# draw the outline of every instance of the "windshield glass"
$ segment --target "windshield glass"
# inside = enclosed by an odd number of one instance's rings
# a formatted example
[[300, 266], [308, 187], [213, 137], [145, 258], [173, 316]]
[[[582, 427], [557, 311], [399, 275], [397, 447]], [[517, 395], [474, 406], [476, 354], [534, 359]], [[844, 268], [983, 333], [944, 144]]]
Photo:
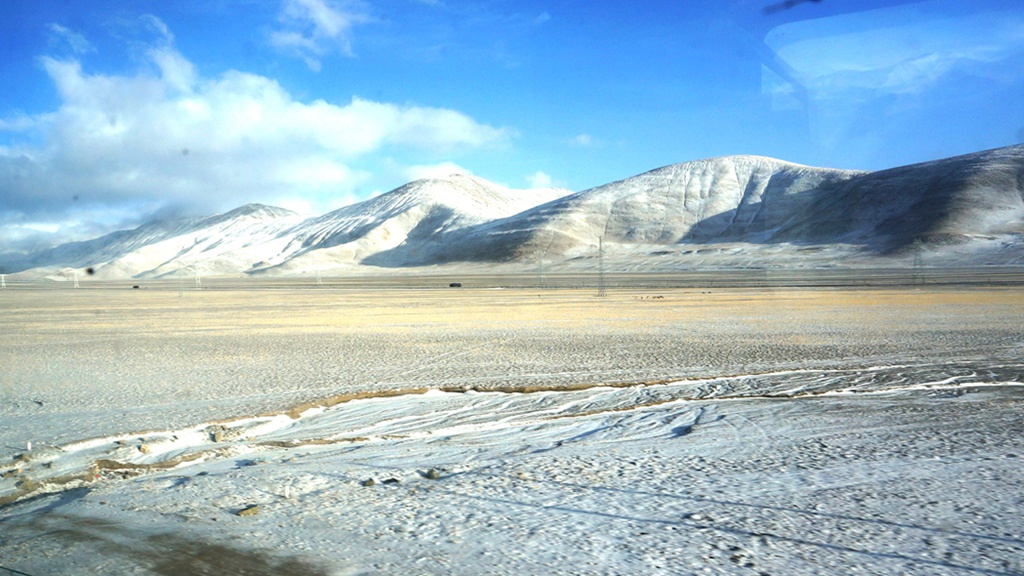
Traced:
[[718, 2], [533, 2], [433, 0], [220, 0], [204, 3], [6, 1], [0, 26], [0, 574], [105, 573], [187, 574], [498, 573], [732, 573], [1015, 574], [1022, 571], [1021, 422], [1024, 291], [1024, 8], [1010, 0], [733, 0]]

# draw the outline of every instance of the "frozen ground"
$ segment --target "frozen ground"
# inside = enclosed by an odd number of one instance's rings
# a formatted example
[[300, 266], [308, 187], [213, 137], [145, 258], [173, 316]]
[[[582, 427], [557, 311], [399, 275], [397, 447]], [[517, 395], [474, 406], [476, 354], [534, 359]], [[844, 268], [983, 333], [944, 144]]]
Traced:
[[[29, 574], [330, 574], [437, 573], [1020, 574], [1024, 571], [1023, 468], [1024, 297], [1017, 289], [618, 291], [599, 299], [591, 291], [461, 290], [206, 290], [59, 290], [2, 292], [1, 498], [18, 501], [0, 508], [0, 565]], [[237, 514], [257, 504], [255, 515]]]

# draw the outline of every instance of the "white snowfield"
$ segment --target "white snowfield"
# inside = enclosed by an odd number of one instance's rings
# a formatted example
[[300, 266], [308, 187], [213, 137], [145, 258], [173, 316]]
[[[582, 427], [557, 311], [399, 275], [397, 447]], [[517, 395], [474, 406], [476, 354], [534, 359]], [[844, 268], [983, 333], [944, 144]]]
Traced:
[[[1024, 303], [1018, 289], [727, 291], [712, 295], [682, 291], [616, 293], [600, 299], [574, 291], [421, 290], [415, 305], [396, 307], [409, 293], [226, 291], [203, 294], [205, 307], [173, 308], [175, 293], [99, 290], [51, 309], [64, 331], [22, 320], [56, 294], [5, 293], [4, 362], [17, 362], [19, 376], [37, 375], [32, 385], [4, 379], [0, 476], [0, 567], [24, 574], [573, 574], [1021, 574], [1024, 569], [1024, 362]], [[263, 355], [377, 375], [375, 384], [323, 383], [301, 394], [254, 380], [247, 388], [233, 383], [239, 369], [216, 347], [152, 386], [150, 400], [136, 398], [131, 379], [175, 366], [144, 355], [146, 338], [178, 347], [174, 334], [187, 329], [199, 351], [230, 331], [245, 328], [246, 339], [232, 340], [234, 353], [254, 360]], [[102, 377], [109, 388], [121, 379], [123, 396], [93, 401], [46, 379], [47, 369], [27, 366], [42, 353], [72, 364], [128, 345], [134, 338], [137, 349]], [[200, 369], [206, 378], [174, 408], [164, 402], [172, 381]], [[373, 362], [394, 352], [405, 355], [405, 365], [374, 373]], [[290, 340], [319, 351], [301, 356], [281, 345]], [[666, 379], [629, 365], [630, 359], [656, 368]], [[325, 303], [343, 300], [361, 305], [331, 310]], [[166, 314], [179, 318], [180, 327], [156, 324]], [[344, 339], [348, 357], [324, 344]]]

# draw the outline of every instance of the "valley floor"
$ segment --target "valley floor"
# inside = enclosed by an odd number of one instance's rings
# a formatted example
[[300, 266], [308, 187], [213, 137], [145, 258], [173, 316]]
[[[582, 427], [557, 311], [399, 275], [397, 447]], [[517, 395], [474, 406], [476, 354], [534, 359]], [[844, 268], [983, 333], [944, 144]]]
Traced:
[[600, 299], [592, 289], [317, 288], [278, 285], [257, 289], [178, 290], [175, 286], [0, 291], [0, 502], [0, 565], [23, 573], [206, 574], [550, 573], [555, 574], [1021, 574], [1024, 570], [1024, 420], [1024, 291], [1011, 287], [612, 289]]

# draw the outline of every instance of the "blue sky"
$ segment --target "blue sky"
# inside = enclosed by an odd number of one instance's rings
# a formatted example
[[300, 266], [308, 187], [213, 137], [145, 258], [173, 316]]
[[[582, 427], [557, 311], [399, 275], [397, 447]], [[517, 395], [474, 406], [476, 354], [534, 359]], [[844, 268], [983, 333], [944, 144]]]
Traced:
[[766, 14], [773, 0], [606, 2], [602, 1], [308, 0], [208, 0], [202, 3], [141, 0], [0, 0], [0, 252], [90, 236], [171, 214], [209, 214], [256, 201], [318, 214], [379, 194], [419, 177], [465, 171], [513, 188], [555, 185], [577, 191], [680, 161], [731, 154], [762, 154], [805, 164], [875, 170], [1024, 141], [1024, 10], [1016, 0], [953, 1], [821, 0]]

